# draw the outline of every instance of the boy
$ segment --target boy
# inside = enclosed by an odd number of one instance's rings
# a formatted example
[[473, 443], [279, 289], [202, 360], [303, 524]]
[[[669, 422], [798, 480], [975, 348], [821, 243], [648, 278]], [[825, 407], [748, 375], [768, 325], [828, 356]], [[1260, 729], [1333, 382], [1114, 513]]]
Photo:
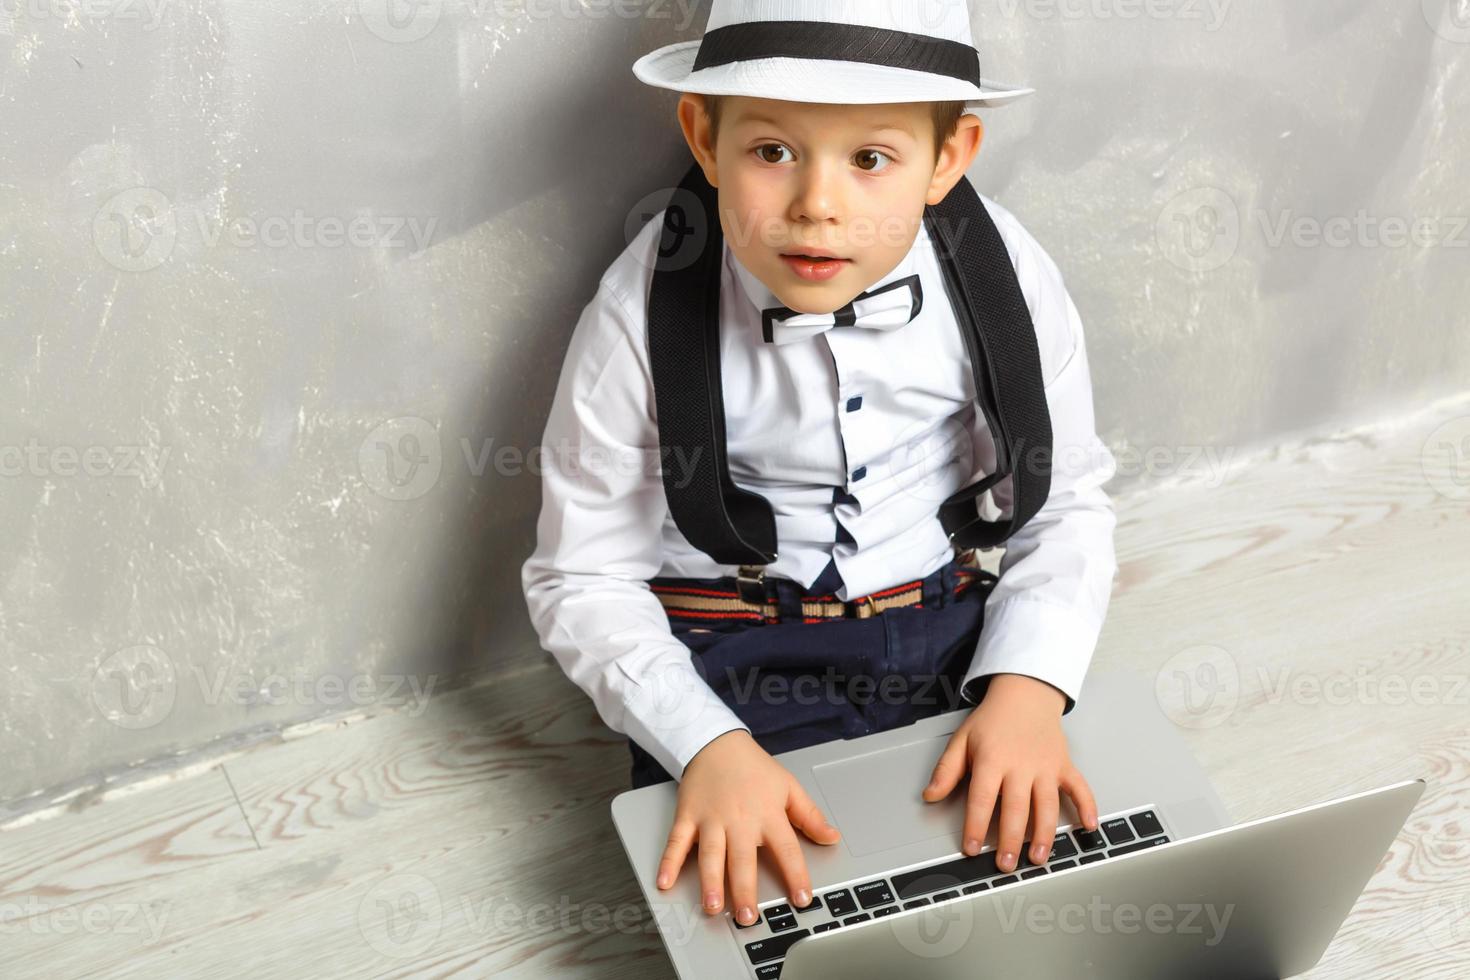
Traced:
[[[755, 921], [757, 846], [767, 847], [799, 908], [813, 897], [796, 831], [823, 845], [840, 837], [774, 754], [811, 743], [887, 729], [938, 711], [973, 705], [931, 773], [883, 790], [942, 800], [969, 776], [962, 850], [978, 854], [995, 813], [999, 867], [1014, 870], [1030, 820], [1031, 861], [1045, 861], [1065, 791], [1090, 830], [1097, 811], [1085, 779], [1071, 764], [1059, 718], [1074, 706], [1107, 606], [1114, 572], [1112, 508], [1102, 488], [1114, 461], [1095, 433], [1082, 325], [1054, 263], [1009, 212], [985, 198], [1033, 323], [1052, 436], [1049, 495], [1037, 513], [1009, 537], [999, 579], [977, 570], [970, 551], [954, 546], [934, 512], [941, 501], [996, 469], [996, 441], [976, 405], [978, 386], [922, 215], [963, 179], [983, 136], [976, 109], [1028, 93], [981, 79], [965, 4], [811, 2], [804, 5], [714, 0], [705, 37], [654, 51], [633, 66], [642, 82], [679, 91], [678, 122], [705, 180], [717, 191], [724, 251], [719, 270], [718, 372], [731, 478], [770, 502], [779, 549], [762, 571], [712, 560], [670, 515], [670, 468], [681, 465], [677, 451], [658, 468], [660, 434], [649, 342], [651, 291], [665, 213], [648, 222], [604, 276], [574, 330], [542, 442], [550, 448], [536, 550], [523, 567], [523, 587], [539, 639], [614, 730], [630, 736], [634, 786], [678, 777], [678, 807], [657, 883], [667, 889], [695, 848], [705, 912], [731, 907], [739, 924]], [[903, 697], [857, 696], [853, 677], [895, 682]], [[1008, 479], [992, 487], [996, 508], [1011, 504]], [[946, 691], [947, 704], [918, 693]]]

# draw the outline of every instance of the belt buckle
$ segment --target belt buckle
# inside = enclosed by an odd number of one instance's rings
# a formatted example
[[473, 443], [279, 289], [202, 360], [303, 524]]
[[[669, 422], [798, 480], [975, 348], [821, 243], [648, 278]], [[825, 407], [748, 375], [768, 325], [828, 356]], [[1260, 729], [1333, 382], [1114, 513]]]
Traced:
[[874, 601], [871, 595], [866, 595], [850, 601], [848, 605], [851, 612], [850, 618], [864, 619], [873, 617], [876, 613]]
[[764, 566], [758, 565], [740, 565], [736, 576], [737, 590], [740, 597], [743, 601], [763, 608], [767, 600], [764, 578]]

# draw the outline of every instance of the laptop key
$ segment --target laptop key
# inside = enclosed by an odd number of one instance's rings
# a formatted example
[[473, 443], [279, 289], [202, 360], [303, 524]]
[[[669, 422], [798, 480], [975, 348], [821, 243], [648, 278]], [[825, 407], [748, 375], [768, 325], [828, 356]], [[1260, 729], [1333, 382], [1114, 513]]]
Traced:
[[768, 907], [764, 910], [768, 919], [783, 916], [791, 915], [793, 910], [790, 904], [782, 903]]
[[1138, 842], [1114, 848], [1109, 852], [1109, 856], [1118, 856], [1150, 848], [1162, 844], [1167, 843], [1169, 839], [1166, 837], [1160, 837]]
[[839, 928], [842, 924], [840, 921], [830, 921], [832, 922], [823, 923], [816, 925], [813, 930], [814, 934], [828, 931]]
[[1120, 817], [1102, 822], [1102, 829], [1110, 844], [1115, 845], [1126, 843], [1135, 839], [1135, 835], [1125, 818]]
[[959, 897], [959, 891], [951, 890], [936, 894], [932, 897], [934, 902], [939, 902]]
[[988, 889], [990, 886], [990, 882], [980, 882], [964, 887], [961, 893], [967, 895]]
[[767, 916], [767, 923], [772, 932], [782, 932], [796, 927], [796, 920], [794, 915], [787, 915], [781, 916]]
[[758, 965], [782, 958], [796, 941], [811, 934], [809, 930], [802, 930], [791, 932], [746, 944], [745, 948], [752, 965]]
[[795, 908], [798, 914], [806, 913], [821, 909], [823, 906], [821, 899], [816, 895], [812, 895], [810, 903], [807, 906]]
[[895, 900], [887, 882], [881, 879], [856, 886], [854, 892], [863, 909], [870, 910], [876, 906], [891, 903]]
[[1085, 855], [1080, 858], [1080, 864], [1084, 865], [1103, 860], [1107, 856], [1102, 853], [1094, 853]]
[[1037, 867], [1022, 872], [1020, 876], [1023, 879], [1028, 879], [1040, 876], [1047, 873], [1047, 869], [1043, 867]]
[[932, 904], [930, 899], [926, 897], [913, 900], [903, 904], [903, 909], [907, 910]]
[[1079, 852], [1070, 835], [1065, 832], [1056, 833], [1051, 852], [1048, 858], [1049, 862], [1073, 857]]
[[848, 890], [844, 889], [824, 895], [824, 899], [831, 914], [836, 917], [844, 917], [857, 911], [857, 904]]
[[1019, 876], [1012, 874], [994, 880], [992, 883], [994, 887], [999, 887], [1013, 883], [1019, 880]]
[[896, 905], [890, 905], [876, 910], [872, 913], [874, 918], [882, 917], [898, 913], [901, 909]]
[[779, 980], [783, 969], [784, 963], [773, 963], [759, 967], [756, 971], [756, 977], [760, 980]]
[[970, 856], [940, 864], [892, 876], [893, 886], [900, 899], [906, 899], [930, 892], [960, 885], [999, 874], [996, 864], [996, 852], [992, 850], [975, 856]]
[[755, 918], [749, 924], [742, 924], [739, 919], [732, 915], [731, 920], [735, 925], [737, 929], [747, 929], [759, 924], [762, 920], [762, 916], [759, 910], [756, 910]]
[[863, 922], [868, 921], [872, 919], [872, 915], [865, 913], [861, 913], [841, 920], [844, 926], [857, 924]]
[[1163, 830], [1155, 813], [1150, 810], [1129, 817], [1130, 822], [1140, 838], [1147, 838], [1162, 834]]
[[1100, 832], [1077, 828], [1072, 833], [1081, 851], [1095, 851], [1105, 847], [1107, 842]]
[[1077, 861], [1073, 860], [1067, 860], [1065, 861], [1058, 862], [1050, 866], [1051, 871], [1056, 872], [1068, 869], [1077, 866]]

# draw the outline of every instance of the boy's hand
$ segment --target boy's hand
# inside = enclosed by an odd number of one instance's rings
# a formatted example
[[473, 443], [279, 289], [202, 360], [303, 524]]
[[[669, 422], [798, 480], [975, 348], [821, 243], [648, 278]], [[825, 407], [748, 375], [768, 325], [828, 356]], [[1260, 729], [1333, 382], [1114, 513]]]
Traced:
[[1097, 829], [1096, 803], [1087, 782], [1071, 763], [1060, 719], [1066, 697], [1051, 685], [1022, 674], [998, 674], [993, 676], [983, 699], [951, 737], [922, 796], [934, 803], [947, 797], [968, 771], [970, 775], [962, 849], [969, 855], [979, 854], [999, 796], [1000, 816], [996, 851], [998, 868], [1008, 873], [1015, 870], [1028, 821], [1034, 803], [1030, 857], [1038, 865], [1047, 859], [1055, 836], [1061, 790], [1069, 794], [1086, 829]]
[[687, 764], [679, 787], [677, 810], [657, 879], [659, 889], [671, 888], [696, 838], [699, 844], [698, 862], [704, 911], [713, 916], [723, 907], [726, 870], [737, 921], [746, 925], [754, 921], [757, 898], [757, 847], [764, 844], [774, 857], [787, 884], [787, 893], [797, 908], [811, 903], [811, 883], [794, 827], [819, 844], [834, 844], [841, 833], [831, 826], [797, 780], [753, 739], [748, 731], [734, 730], [712, 740]]

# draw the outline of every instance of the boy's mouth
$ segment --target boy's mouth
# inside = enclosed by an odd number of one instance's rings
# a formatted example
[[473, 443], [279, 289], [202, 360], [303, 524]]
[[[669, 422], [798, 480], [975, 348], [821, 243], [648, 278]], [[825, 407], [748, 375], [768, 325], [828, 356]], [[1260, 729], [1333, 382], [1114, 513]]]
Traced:
[[799, 252], [791, 252], [789, 253], [781, 253], [783, 258], [799, 258], [811, 261], [848, 261], [841, 257], [819, 253]]
[[781, 258], [798, 276], [809, 281], [820, 282], [830, 279], [840, 272], [844, 265], [852, 260], [839, 257], [812, 253], [792, 252], [794, 253], [781, 253]]

